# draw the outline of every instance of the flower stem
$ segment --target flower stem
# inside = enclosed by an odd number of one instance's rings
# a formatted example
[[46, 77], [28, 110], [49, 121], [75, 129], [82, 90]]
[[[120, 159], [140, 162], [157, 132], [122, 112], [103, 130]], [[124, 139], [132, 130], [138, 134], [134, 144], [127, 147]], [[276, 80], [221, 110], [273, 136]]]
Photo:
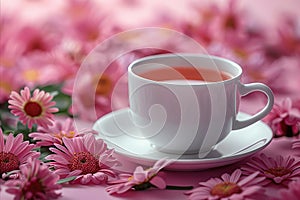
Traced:
[[167, 185], [165, 189], [172, 190], [189, 190], [193, 189], [193, 186], [177, 186]]

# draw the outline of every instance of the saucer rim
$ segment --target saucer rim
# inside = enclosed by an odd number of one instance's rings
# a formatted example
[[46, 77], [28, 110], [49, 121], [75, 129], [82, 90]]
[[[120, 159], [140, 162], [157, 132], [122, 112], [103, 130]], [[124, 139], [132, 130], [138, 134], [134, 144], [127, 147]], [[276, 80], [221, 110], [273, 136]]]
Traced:
[[[231, 154], [220, 157], [214, 158], [204, 158], [186, 159], [178, 158], [174, 159], [175, 165], [182, 164], [196, 165], [203, 164], [208, 164], [212, 162], [217, 163], [229, 162], [236, 162], [245, 158], [263, 149], [270, 144], [273, 138], [273, 134], [271, 128], [267, 124], [260, 120], [250, 126], [256, 126], [260, 125], [269, 130], [270, 131], [261, 131], [265, 134], [266, 140], [264, 143], [256, 148], [246, 152], [242, 151], [236, 154]], [[97, 119], [93, 126], [93, 130], [94, 130], [98, 133], [96, 137], [103, 139], [107, 144], [109, 148], [113, 148], [116, 153], [131, 159], [138, 160], [142, 159], [144, 163], [149, 162], [155, 162], [160, 159], [151, 158], [153, 157], [147, 157], [152, 154], [146, 154], [145, 153], [146, 157], [136, 154], [132, 153], [108, 140], [101, 134], [97, 128], [105, 118], [110, 118], [111, 115], [114, 114], [114, 117], [124, 112], [129, 112], [127, 111], [131, 109], [129, 107], [113, 111]], [[159, 152], [158, 150], [154, 151], [158, 153], [163, 153], [167, 155], [174, 155], [174, 154], [163, 152]], [[252, 116], [243, 112], [242, 112], [238, 112], [246, 117]], [[140, 163], [142, 162], [137, 162]]]

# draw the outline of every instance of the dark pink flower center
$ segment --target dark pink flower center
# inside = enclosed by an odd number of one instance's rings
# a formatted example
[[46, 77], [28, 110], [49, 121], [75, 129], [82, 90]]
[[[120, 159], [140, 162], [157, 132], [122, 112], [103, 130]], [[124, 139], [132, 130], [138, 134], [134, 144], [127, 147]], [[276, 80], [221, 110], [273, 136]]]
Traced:
[[81, 152], [79, 153], [75, 153], [73, 157], [70, 162], [69, 167], [71, 171], [77, 170], [81, 170], [82, 172], [82, 174], [87, 174], [91, 173], [92, 174], [98, 172], [100, 169], [99, 163], [98, 161], [91, 153], [87, 152]]
[[237, 20], [235, 16], [231, 14], [229, 15], [225, 18], [225, 20], [224, 25], [225, 29], [231, 29], [235, 30], [237, 27]]
[[267, 172], [265, 173], [271, 174], [277, 177], [281, 177], [292, 172], [291, 170], [284, 167], [279, 166], [279, 167], [270, 168], [264, 171]]
[[11, 153], [1, 152], [0, 155], [0, 174], [12, 171], [13, 170], [15, 170], [19, 168], [19, 160], [17, 156]]
[[242, 190], [237, 184], [229, 182], [224, 182], [217, 184], [211, 189], [210, 193], [214, 196], [218, 196], [222, 198], [225, 197], [231, 196], [233, 194], [237, 193], [241, 193], [242, 191]]
[[25, 197], [26, 193], [31, 193], [33, 197], [36, 196], [37, 193], [41, 193], [45, 194], [45, 190], [41, 180], [35, 177], [32, 177], [29, 183], [30, 184], [25, 184], [23, 188], [23, 193]]
[[29, 101], [25, 104], [24, 109], [25, 113], [31, 117], [36, 117], [41, 115], [42, 113], [42, 106], [38, 103], [33, 101]]

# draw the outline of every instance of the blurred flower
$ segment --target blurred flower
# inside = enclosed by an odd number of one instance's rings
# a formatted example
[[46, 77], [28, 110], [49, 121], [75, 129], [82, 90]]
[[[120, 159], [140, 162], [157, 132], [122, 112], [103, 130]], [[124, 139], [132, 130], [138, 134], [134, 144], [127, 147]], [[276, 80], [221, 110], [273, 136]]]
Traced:
[[259, 172], [255, 172], [246, 177], [242, 178], [242, 173], [240, 169], [237, 169], [230, 175], [226, 173], [221, 176], [221, 178], [212, 178], [205, 182], [200, 182], [199, 187], [185, 193], [189, 195], [189, 199], [194, 200], [205, 200], [212, 199], [216, 200], [227, 199], [250, 199], [248, 200], [263, 199], [265, 196], [263, 187], [259, 185], [265, 178], [258, 177]]
[[49, 164], [55, 168], [54, 172], [62, 178], [77, 176], [77, 178], [71, 183], [77, 183], [86, 184], [91, 183], [98, 184], [105, 183], [108, 179], [109, 175], [110, 176], [114, 177], [115, 175], [111, 168], [118, 163], [114, 157], [112, 156], [113, 150], [107, 150], [107, 145], [100, 139], [96, 140], [93, 134], [87, 134], [82, 137], [75, 137], [70, 139], [65, 137], [61, 139], [63, 140], [64, 146], [58, 144], [54, 144], [56, 148], [49, 148], [55, 154], [51, 154], [46, 157], [47, 160], [52, 160]]
[[32, 96], [31, 96], [29, 88], [25, 87], [24, 89], [20, 91], [20, 94], [14, 91], [11, 92], [8, 108], [11, 109], [11, 113], [19, 117], [20, 121], [25, 125], [27, 124], [29, 128], [32, 128], [32, 125], [35, 124], [46, 128], [47, 126], [52, 125], [53, 115], [52, 113], [59, 111], [57, 108], [53, 107], [56, 103], [52, 99], [53, 97], [48, 92], [40, 91], [39, 89], [35, 89]]
[[10, 68], [2, 67], [0, 63], [0, 103], [2, 103], [6, 102], [9, 98], [10, 93], [13, 91], [18, 91], [24, 84], [24, 80], [19, 77], [18, 70], [17, 68]]
[[290, 98], [286, 98], [280, 103], [282, 104], [275, 104], [272, 110], [269, 114], [265, 119], [265, 121], [269, 124], [273, 131], [275, 137], [288, 136], [290, 137], [299, 134], [300, 126], [300, 110], [292, 105], [292, 101]]
[[13, 68], [17, 65], [16, 64], [24, 52], [22, 47], [21, 46], [22, 40], [21, 43], [20, 43], [16, 41], [14, 35], [19, 32], [20, 28], [21, 25], [22, 27], [22, 22], [14, 15], [9, 15], [5, 13], [5, 9], [2, 9], [2, 11], [0, 17], [0, 33], [1, 37], [0, 44], [1, 51], [0, 58], [0, 66], [6, 68]]
[[65, 12], [64, 13], [66, 18], [68, 19], [72, 19], [70, 22], [71, 28], [68, 30], [70, 30], [69, 34], [79, 39], [79, 41], [92, 42], [99, 41], [100, 36], [101, 32], [101, 23], [103, 20], [103, 13], [99, 13], [99, 11], [96, 5], [95, 6], [96, 2], [92, 1], [82, 0], [81, 1], [77, 0], [70, 0], [65, 8]]
[[75, 129], [72, 118], [68, 118], [64, 120], [60, 119], [54, 121], [53, 125], [49, 126], [46, 128], [42, 127], [38, 127], [37, 132], [30, 133], [29, 136], [33, 138], [35, 140], [37, 140], [37, 146], [52, 146], [55, 144], [59, 144], [63, 145], [63, 141], [62, 138], [71, 138], [83, 136], [83, 134], [90, 132], [92, 132], [88, 130], [84, 130], [79, 132]]
[[[216, 23], [215, 22], [217, 17], [217, 13], [220, 13], [220, 8], [215, 4], [210, 4], [207, 6], [202, 7], [204, 6], [199, 7], [199, 5], [196, 9], [198, 14], [196, 18], [195, 16], [195, 20], [182, 22], [175, 28], [179, 30], [179, 31], [191, 37], [196, 40], [201, 44], [206, 46], [213, 42], [216, 36], [217, 32], [218, 31], [214, 31], [216, 27]], [[174, 23], [172, 19], [169, 19], [169, 26], [174, 26]]]
[[278, 31], [279, 38], [277, 42], [277, 45], [273, 48], [277, 49], [278, 52], [282, 52], [283, 55], [292, 56], [299, 56], [300, 54], [300, 19], [294, 16], [284, 16], [283, 19], [282, 23], [278, 23], [280, 24]]
[[124, 193], [127, 191], [132, 189], [137, 190], [145, 190], [151, 187], [155, 187], [160, 189], [164, 189], [166, 188], [166, 184], [162, 177], [158, 176], [159, 171], [168, 165], [172, 162], [171, 160], [161, 159], [156, 162], [153, 167], [149, 168], [150, 169], [145, 170], [140, 166], [138, 166], [135, 170], [132, 175], [130, 174], [121, 174], [119, 175], [120, 179], [118, 180], [109, 182], [109, 184], [113, 184], [112, 185], [107, 187], [106, 190], [109, 194], [117, 193], [118, 194]]
[[[127, 106], [128, 102], [127, 93], [127, 80], [123, 75], [125, 74], [127, 66], [120, 64], [121, 60], [115, 61], [109, 66], [103, 66], [103, 64], [100, 58], [96, 63], [92, 63], [93, 67], [88, 68], [92, 70], [81, 73], [78, 75], [74, 86], [73, 87], [77, 90], [72, 93], [73, 106], [72, 108], [74, 113], [78, 115], [83, 119], [92, 121], [97, 119], [90, 113], [96, 113], [96, 117], [98, 118], [110, 112], [114, 109], [119, 109], [123, 107]], [[87, 88], [91, 88], [88, 91]]]
[[59, 43], [60, 38], [57, 34], [52, 32], [48, 29], [47, 29], [46, 25], [33, 26], [31, 25], [26, 25], [21, 28], [14, 33], [16, 34], [12, 36], [15, 42], [19, 44], [19, 46], [23, 51], [24, 54], [33, 53], [31, 52], [39, 51], [46, 52], [50, 51], [53, 47]]
[[59, 181], [59, 176], [51, 172], [46, 165], [37, 159], [33, 159], [29, 158], [26, 164], [20, 166], [20, 170], [18, 179], [13, 180], [9, 180], [4, 184], [8, 187], [5, 191], [16, 196], [14, 199], [19, 200], [25, 199], [30, 200], [38, 199], [43, 200], [54, 199], [58, 198], [61, 194], [56, 191], [61, 189], [61, 185], [57, 184], [58, 179]]
[[259, 171], [259, 176], [263, 177], [267, 177], [266, 178], [263, 183], [264, 185], [268, 184], [272, 182], [276, 184], [281, 184], [286, 185], [291, 181], [298, 177], [300, 177], [300, 160], [298, 159], [293, 158], [290, 156], [287, 157], [277, 156], [275, 158], [271, 157], [268, 157], [263, 153], [256, 157], [252, 157], [250, 161], [246, 163], [246, 166], [242, 167], [243, 172], [246, 176], [256, 171]]
[[1, 128], [0, 129], [0, 176], [4, 173], [19, 169], [19, 165], [26, 163], [27, 159], [31, 157], [31, 158], [35, 158], [39, 157], [39, 153], [32, 150], [36, 147], [32, 144], [31, 143], [30, 145], [28, 141], [23, 141], [23, 135], [19, 134], [15, 137], [14, 138], [12, 134], [9, 134], [4, 140], [4, 135]]
[[289, 200], [299, 200], [300, 194], [300, 178], [298, 178], [298, 179], [289, 183], [288, 188], [289, 189], [281, 189], [279, 193], [280, 193], [280, 198], [275, 198], [274, 200], [288, 199]]
[[25, 85], [31, 88], [39, 86], [47, 85], [52, 84], [59, 84], [65, 81], [66, 78], [75, 74], [75, 68], [73, 63], [62, 55], [59, 55], [58, 52], [53, 52], [49, 53], [43, 52], [35, 52], [21, 58], [18, 63], [19, 77], [24, 81]]

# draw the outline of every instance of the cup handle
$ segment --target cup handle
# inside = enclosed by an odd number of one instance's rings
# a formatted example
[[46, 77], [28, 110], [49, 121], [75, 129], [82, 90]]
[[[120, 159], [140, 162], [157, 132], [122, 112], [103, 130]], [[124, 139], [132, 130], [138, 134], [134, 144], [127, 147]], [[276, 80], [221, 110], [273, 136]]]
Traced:
[[239, 86], [239, 91], [242, 97], [252, 92], [258, 91], [263, 93], [267, 96], [268, 100], [268, 101], [265, 107], [260, 111], [253, 116], [247, 119], [241, 121], [236, 119], [235, 120], [233, 124], [233, 128], [231, 129], [235, 130], [243, 128], [252, 124], [256, 122], [266, 116], [272, 109], [274, 102], [274, 97], [272, 92], [270, 88], [267, 86], [261, 83], [256, 83], [244, 84], [240, 83]]

